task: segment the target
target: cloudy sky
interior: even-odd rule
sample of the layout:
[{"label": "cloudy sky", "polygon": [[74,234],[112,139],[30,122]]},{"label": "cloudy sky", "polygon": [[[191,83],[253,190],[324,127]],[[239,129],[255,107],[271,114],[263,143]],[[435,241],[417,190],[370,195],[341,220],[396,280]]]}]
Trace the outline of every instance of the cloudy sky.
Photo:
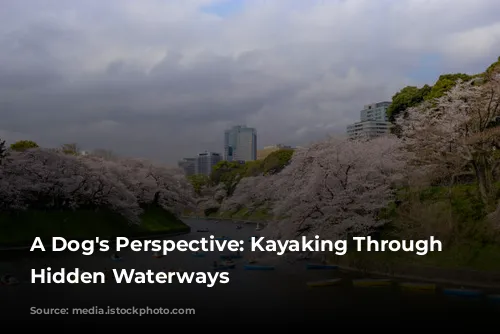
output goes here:
[{"label": "cloudy sky", "polygon": [[21,139],[32,139],[44,146],[57,146],[63,143],[76,142],[85,149],[106,148],[123,155],[143,157],[170,163],[205,150],[222,151],[224,129],[237,123],[257,127],[259,146],[281,143],[299,145],[322,137],[327,133],[343,133],[346,125],[358,119],[363,104],[389,99],[404,85],[432,83],[444,72],[481,72],[500,55],[500,0],[198,0],[1,0],[0,19],[0,137],[10,142]]}]

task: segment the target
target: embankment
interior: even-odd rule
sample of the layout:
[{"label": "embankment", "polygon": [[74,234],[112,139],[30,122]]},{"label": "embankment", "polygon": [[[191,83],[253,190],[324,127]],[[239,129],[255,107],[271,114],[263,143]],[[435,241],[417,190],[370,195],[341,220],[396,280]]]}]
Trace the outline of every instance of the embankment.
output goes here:
[{"label": "embankment", "polygon": [[130,226],[122,215],[106,210],[80,210],[70,211],[48,210],[30,210],[12,213],[0,212],[0,249],[30,247],[35,237],[40,237],[44,243],[50,243],[50,238],[57,236],[74,239],[86,239],[98,237],[105,239],[112,239],[118,236],[133,238],[174,235],[189,233],[191,229],[173,214],[158,207],[152,206],[145,209],[141,217],[141,224]]}]

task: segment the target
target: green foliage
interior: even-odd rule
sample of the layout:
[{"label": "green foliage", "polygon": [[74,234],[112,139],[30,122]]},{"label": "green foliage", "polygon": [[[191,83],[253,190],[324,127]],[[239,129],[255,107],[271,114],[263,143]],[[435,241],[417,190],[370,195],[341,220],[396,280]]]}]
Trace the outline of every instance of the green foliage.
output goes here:
[{"label": "green foliage", "polygon": [[212,184],[216,185],[222,183],[224,184],[227,191],[227,196],[231,196],[235,189],[238,183],[241,178],[245,173],[245,165],[238,162],[221,161],[214,166],[210,177]]},{"label": "green foliage", "polygon": [[220,208],[208,208],[204,210],[204,213],[206,217],[211,216],[217,213],[219,209]]},{"label": "green foliage", "polygon": [[[470,185],[456,185],[452,187],[436,186],[429,187],[419,192],[418,196],[420,203],[428,203],[445,202],[451,204],[451,209],[457,223],[468,223],[482,221],[486,215],[486,209],[483,203],[478,196],[477,187],[475,184]],[[403,202],[409,199],[403,196],[400,198]]]},{"label": "green foliage", "polygon": [[446,74],[441,75],[433,86],[425,85],[420,88],[413,86],[407,86],[401,90],[392,97],[392,102],[387,111],[390,121],[394,121],[395,117],[408,108],[416,106],[424,101],[430,100],[444,96],[451,88],[455,86],[458,80],[467,81],[479,77],[484,77],[487,79],[495,73],[500,73],[500,56],[497,61],[489,66],[483,74],[470,75],[462,73]]},{"label": "green foliage", "polygon": [[250,161],[245,163],[242,167],[243,170],[244,168],[243,177],[248,177],[257,176],[261,174],[262,174],[262,160],[257,160],[255,161]]},{"label": "green foliage", "polygon": [[24,151],[28,149],[37,148],[39,147],[37,143],[33,141],[29,140],[20,140],[10,145],[10,148],[15,151]]},{"label": "green foliage", "polygon": [[271,153],[262,161],[261,170],[264,175],[270,175],[277,174],[287,166],[291,159],[293,155],[294,151],[293,149],[281,149]]},{"label": "green foliage", "polygon": [[263,160],[250,161],[245,163],[222,161],[213,166],[212,172],[210,176],[210,183],[214,185],[223,183],[227,190],[227,195],[231,196],[240,180],[244,177],[251,177],[261,175],[266,175],[275,174],[281,171],[289,162],[293,154],[294,150],[290,149],[280,149],[280,150],[273,152]]},{"label": "green foliage", "polygon": [[491,76],[496,73],[500,73],[500,57],[498,57],[497,61],[493,63],[486,69],[485,74],[487,79]]},{"label": "green foliage", "polygon": [[118,236],[146,236],[156,234],[190,231],[188,227],[172,213],[155,206],[149,206],[141,216],[141,224],[129,226],[127,220],[122,216],[108,210],[86,210],[82,209],[72,210],[29,210],[18,212],[0,212],[0,244],[5,245],[30,245],[37,236],[47,241],[54,236],[59,236],[69,238],[92,238],[96,237],[111,238]]},{"label": "green foliage", "polygon": [[63,144],[61,147],[61,149],[64,154],[73,155],[78,155],[79,151],[78,145],[75,143],[72,143],[68,144]]},{"label": "green foliage", "polygon": [[458,80],[466,81],[471,80],[473,76],[461,73],[457,73],[455,74],[447,74],[441,75],[430,91],[425,97],[425,100],[430,100],[444,96],[449,90],[455,86]]},{"label": "green foliage", "polygon": [[209,185],[211,181],[209,176],[202,174],[195,174],[197,175],[192,175],[187,177],[187,178],[192,185],[196,194],[200,195],[203,188]]},{"label": "green foliage", "polygon": [[427,95],[431,92],[432,88],[428,85],[424,85],[424,86],[420,88],[413,86],[408,86],[404,88],[397,93],[392,97],[392,102],[387,111],[387,115],[391,121],[394,121],[395,117],[401,113],[408,108],[413,107],[423,102]]}]

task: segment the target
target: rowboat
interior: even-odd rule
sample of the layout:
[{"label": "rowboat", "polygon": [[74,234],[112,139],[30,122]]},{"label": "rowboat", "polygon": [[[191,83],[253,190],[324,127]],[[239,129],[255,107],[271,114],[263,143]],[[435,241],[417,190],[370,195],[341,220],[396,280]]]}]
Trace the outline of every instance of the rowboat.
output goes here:
[{"label": "rowboat", "polygon": [[311,264],[311,263],[306,265],[306,268],[310,270],[329,270],[338,269],[338,266],[336,265],[317,264]]},{"label": "rowboat", "polygon": [[436,284],[429,283],[409,282],[404,282],[399,284],[399,285],[402,289],[409,290],[428,291],[435,291],[436,289]]},{"label": "rowboat", "polygon": [[274,270],[275,268],[274,266],[256,265],[245,265],[244,268],[246,270],[266,270],[264,271]]},{"label": "rowboat", "polygon": [[488,295],[488,299],[495,302],[500,302],[500,295],[498,294],[494,295]]},{"label": "rowboat", "polygon": [[353,280],[353,284],[354,286],[363,287],[376,287],[387,286],[391,285],[391,280],[389,279],[356,279],[358,280]]},{"label": "rowboat", "polygon": [[318,287],[331,286],[339,284],[342,280],[341,278],[334,278],[336,279],[332,279],[319,281],[308,282],[306,283],[308,287]]},{"label": "rowboat", "polygon": [[482,295],[483,294],[482,291],[478,290],[458,289],[443,289],[443,293],[446,295],[452,296],[471,297],[477,297]]}]

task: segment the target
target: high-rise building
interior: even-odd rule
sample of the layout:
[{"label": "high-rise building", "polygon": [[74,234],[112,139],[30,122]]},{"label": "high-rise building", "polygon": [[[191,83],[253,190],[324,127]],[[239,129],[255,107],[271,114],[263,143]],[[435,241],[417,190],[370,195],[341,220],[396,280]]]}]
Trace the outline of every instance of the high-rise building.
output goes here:
[{"label": "high-rise building", "polygon": [[202,152],[204,153],[199,153],[197,157],[195,159],[195,174],[199,174],[210,175],[212,171],[212,167],[222,160],[221,154],[220,153],[208,152]]},{"label": "high-rise building", "polygon": [[367,105],[365,105],[363,110],[360,113],[360,121],[347,126],[347,133],[350,139],[361,137],[367,137],[372,138],[389,134],[393,125],[388,121],[387,110],[391,103],[389,102],[380,102]]},{"label": "high-rise building", "polygon": [[195,166],[196,158],[185,158],[178,162],[178,164],[179,168],[183,169],[186,175],[189,176],[193,175],[196,173],[195,170]]},{"label": "high-rise building", "polygon": [[254,161],[257,157],[257,134],[256,130],[242,125],[232,127],[231,129],[225,131],[224,142],[224,159],[228,161],[240,160],[245,161]]}]

